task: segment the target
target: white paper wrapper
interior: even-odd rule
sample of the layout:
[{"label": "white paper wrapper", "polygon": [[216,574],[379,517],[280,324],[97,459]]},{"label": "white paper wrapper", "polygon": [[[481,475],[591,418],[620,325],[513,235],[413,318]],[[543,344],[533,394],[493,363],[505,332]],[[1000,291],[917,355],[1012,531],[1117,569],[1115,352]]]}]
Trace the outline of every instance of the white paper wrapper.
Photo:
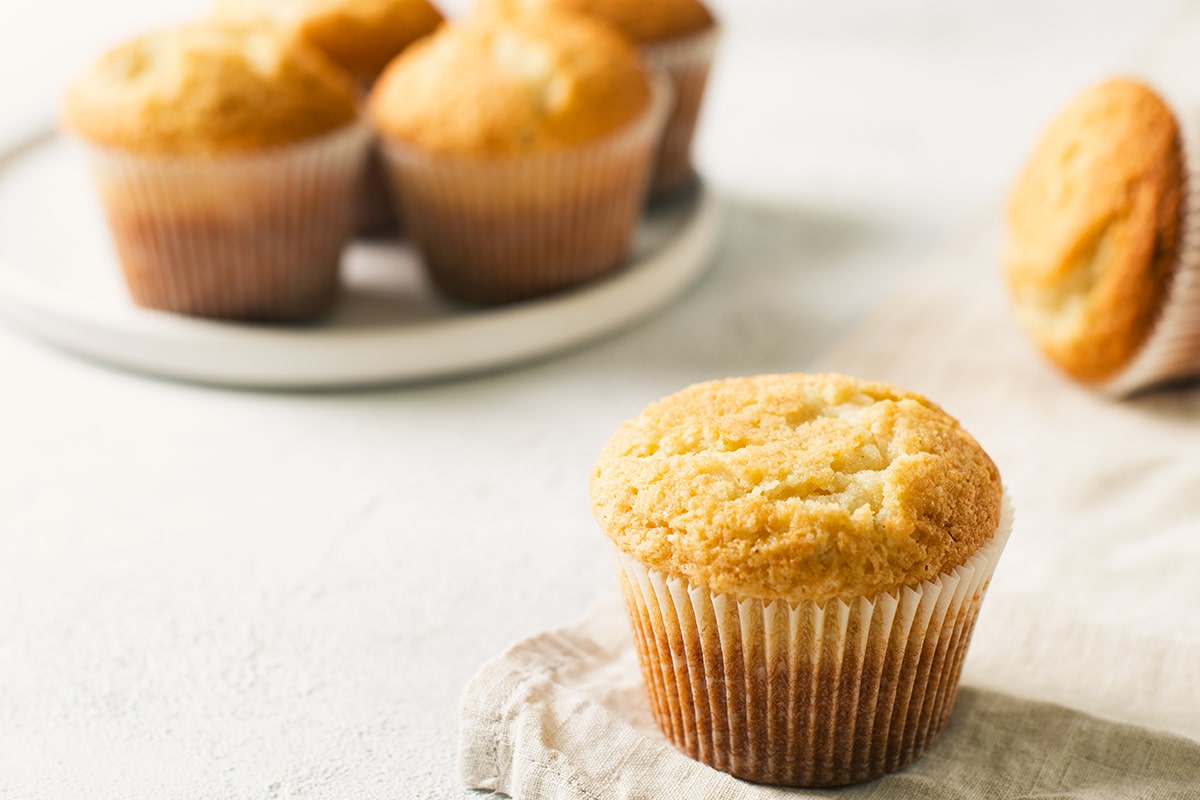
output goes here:
[{"label": "white paper wrapper", "polygon": [[208,157],[148,156],[87,145],[88,162],[102,201],[130,293],[138,305],[183,314],[251,321],[283,322],[307,320],[328,310],[336,296],[340,255],[354,225],[355,202],[369,139],[367,128],[357,124],[317,139],[248,154]]},{"label": "white paper wrapper", "polygon": [[672,82],[675,100],[662,137],[651,184],[651,197],[656,199],[667,197],[691,186],[695,178],[691,155],[692,144],[710,69],[720,37],[720,29],[715,25],[710,29],[694,35],[643,46],[641,52],[646,62],[664,72]]},{"label": "white paper wrapper", "polygon": [[648,568],[612,547],[652,710],[664,735],[684,753],[715,768],[750,781],[787,786],[834,786],[864,781],[901,768],[919,757],[938,737],[950,716],[961,668],[982,599],[1011,529],[1012,511],[1006,495],[1000,525],[994,537],[960,567],[918,586],[855,601],[793,604],[722,596]]},{"label": "white paper wrapper", "polygon": [[393,192],[406,230],[423,257],[435,285],[448,296],[465,302],[485,305],[516,301],[561,290],[592,280],[619,267],[627,260],[635,228],[644,204],[654,152],[670,105],[670,85],[664,77],[654,76],[651,106],[637,121],[605,139],[565,152],[501,160],[485,160],[430,154],[396,139],[384,142],[384,153]]},{"label": "white paper wrapper", "polygon": [[1175,272],[1159,317],[1146,341],[1131,361],[1117,374],[1099,387],[1104,393],[1117,397],[1126,396],[1142,389],[1200,374],[1200,112],[1194,111],[1195,103],[1173,102],[1170,94],[1163,94],[1175,113],[1181,129],[1187,177],[1180,230],[1181,239]]}]

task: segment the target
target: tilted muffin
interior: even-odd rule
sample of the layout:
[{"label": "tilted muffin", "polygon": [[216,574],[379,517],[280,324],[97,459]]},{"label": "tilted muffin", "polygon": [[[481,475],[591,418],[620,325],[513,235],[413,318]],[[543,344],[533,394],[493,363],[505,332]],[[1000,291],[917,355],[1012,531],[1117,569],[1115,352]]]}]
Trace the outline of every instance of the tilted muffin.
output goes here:
[{"label": "tilted muffin", "polygon": [[610,29],[581,17],[546,15],[535,17],[481,19],[448,26],[409,49],[387,69],[372,94],[369,113],[381,135],[401,213],[438,286],[449,296],[475,303],[499,303],[527,298],[574,286],[616,269],[626,260],[644,197],[654,147],[667,108],[666,87],[655,87],[633,49]]},{"label": "tilted muffin", "polygon": [[619,429],[600,454],[590,484],[594,515],[613,545],[652,709],[664,734],[688,755],[746,780],[794,786],[838,785],[870,779],[914,761],[938,737],[950,714],[961,666],[980,602],[1009,531],[999,473],[987,454],[950,416],[920,395],[842,375],[762,375],[697,384],[653,404]]},{"label": "tilted muffin", "polygon": [[657,156],[651,191],[654,197],[666,197],[689,187],[694,180],[691,152],[695,131],[719,34],[717,22],[707,7],[699,0],[477,0],[477,10],[481,15],[561,12],[580,13],[602,21],[618,30],[636,44],[647,61],[667,74],[671,81],[675,99]]},{"label": "tilted muffin", "polygon": [[1008,212],[1008,243],[1003,266],[1021,326],[1050,360],[1075,380],[1119,394],[1192,372],[1200,362],[1200,302],[1196,234],[1186,223],[1193,188],[1178,115],[1157,91],[1137,81],[1116,78],[1089,89],[1077,97],[1046,130],[1012,190]]},{"label": "tilted muffin", "polygon": [[221,25],[194,25],[144,36],[108,52],[68,88],[63,109],[63,124],[87,144],[89,160],[133,299],[140,305],[187,314],[248,320],[287,321],[307,319],[328,309],[335,295],[339,257],[352,225],[349,209],[357,187],[369,134],[358,120],[355,89],[348,78],[318,53],[263,28]]},{"label": "tilted muffin", "polygon": [[[216,0],[214,17],[220,20],[269,23],[321,50],[335,63],[350,73],[362,89],[368,90],[389,62],[414,42],[432,33],[444,21],[441,12],[426,0]],[[394,232],[398,227],[380,154],[372,147],[358,203],[358,230],[363,234],[376,235]]]}]

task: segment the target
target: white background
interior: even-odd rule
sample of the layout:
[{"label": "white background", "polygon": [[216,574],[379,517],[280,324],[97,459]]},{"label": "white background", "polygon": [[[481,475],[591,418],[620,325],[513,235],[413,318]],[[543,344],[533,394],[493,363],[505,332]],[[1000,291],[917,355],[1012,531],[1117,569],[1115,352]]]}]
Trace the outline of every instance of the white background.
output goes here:
[{"label": "white background", "polygon": [[[1167,2],[845,3],[731,0],[718,6],[727,28],[699,146],[701,167],[728,198],[725,245],[712,273],[674,308],[641,327],[592,348],[503,374],[403,390],[315,395],[232,393],[129,376],[71,358],[0,329],[0,797],[440,798],[463,796],[454,773],[455,704],[477,665],[523,634],[573,619],[611,578],[599,536],[587,512],[586,479],[592,458],[613,428],[647,402],[696,379],[802,368],[843,335],[934,248],[969,220],[998,215],[1004,189],[1040,127],[1071,93],[1127,61],[1175,7]],[[201,4],[119,0],[103,3],[4,0],[0,13],[0,129],[51,116],[60,85],[96,52],[122,35],[196,14]],[[69,236],[70,220],[45,218],[37,224]]]}]

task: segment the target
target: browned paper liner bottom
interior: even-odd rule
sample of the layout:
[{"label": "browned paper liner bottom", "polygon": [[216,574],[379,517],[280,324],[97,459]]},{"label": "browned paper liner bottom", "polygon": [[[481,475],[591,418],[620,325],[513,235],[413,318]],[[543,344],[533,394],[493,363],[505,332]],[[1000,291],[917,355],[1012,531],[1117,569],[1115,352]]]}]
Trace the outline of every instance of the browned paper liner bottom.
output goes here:
[{"label": "browned paper liner bottom", "polygon": [[[355,228],[355,234],[372,239],[400,235],[402,226],[396,210],[396,204],[392,197],[381,143],[377,134],[373,130],[371,138],[357,201],[358,205]],[[365,105],[376,82],[375,77],[358,79],[361,102]]]},{"label": "browned paper liner bottom", "polygon": [[684,753],[719,770],[750,781],[787,786],[834,786],[864,781],[898,769],[917,759],[938,737],[950,716],[962,664],[983,596],[1010,531],[1012,514],[1006,497],[1002,521],[994,537],[961,566],[919,586],[850,602],[787,604],[719,595],[647,568],[613,548],[651,708],[662,733]]},{"label": "browned paper liner bottom", "polygon": [[695,180],[691,153],[692,145],[711,66],[719,39],[719,29],[715,26],[709,30],[676,40],[647,45],[640,49],[646,62],[662,70],[671,81],[675,99],[663,133],[651,182],[650,196],[655,199],[667,197],[688,188]]},{"label": "browned paper liner bottom", "polygon": [[382,152],[377,141],[373,141],[370,147],[359,193],[356,234],[370,238],[380,238],[400,234],[402,226],[396,210],[396,205],[391,194]]},{"label": "browned paper liner bottom", "polygon": [[433,282],[446,295],[466,302],[484,305],[515,301],[555,292],[590,281],[621,266],[626,260],[645,199],[653,157],[670,103],[670,85],[664,77],[655,75],[652,105],[637,121],[605,139],[563,152],[489,160],[430,154],[399,141],[386,141],[383,148],[390,181],[406,231],[421,253]]},{"label": "browned paper liner bottom", "polygon": [[88,158],[131,296],[138,305],[189,315],[252,321],[282,322],[307,320],[328,310],[336,295],[341,251],[352,232],[355,205],[368,139],[366,130],[357,125],[319,139],[257,153],[214,157],[144,156],[89,146]]}]

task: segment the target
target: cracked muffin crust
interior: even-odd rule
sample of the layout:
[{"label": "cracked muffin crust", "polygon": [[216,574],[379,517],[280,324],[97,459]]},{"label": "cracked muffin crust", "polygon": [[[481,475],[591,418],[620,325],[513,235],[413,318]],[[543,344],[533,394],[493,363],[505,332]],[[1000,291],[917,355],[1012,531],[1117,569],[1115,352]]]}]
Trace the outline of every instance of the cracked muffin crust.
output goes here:
[{"label": "cracked muffin crust", "polygon": [[838,375],[787,374],[728,379],[694,385],[653,404],[617,431],[600,455],[589,482],[594,514],[614,545],[648,567],[736,597],[796,602],[865,597],[928,580],[965,562],[998,529],[1003,489],[997,469],[985,452],[954,418],[918,394]]},{"label": "cracked muffin crust", "polygon": [[1089,89],[1076,98],[1047,129],[1012,190],[1008,212],[1008,244],[1003,264],[1020,325],[1050,360],[1075,379],[1087,383],[1103,383],[1129,364],[1150,336],[1165,303],[1180,251],[1186,172],[1180,129],[1174,113],[1154,90],[1134,80],[1114,79]]}]

